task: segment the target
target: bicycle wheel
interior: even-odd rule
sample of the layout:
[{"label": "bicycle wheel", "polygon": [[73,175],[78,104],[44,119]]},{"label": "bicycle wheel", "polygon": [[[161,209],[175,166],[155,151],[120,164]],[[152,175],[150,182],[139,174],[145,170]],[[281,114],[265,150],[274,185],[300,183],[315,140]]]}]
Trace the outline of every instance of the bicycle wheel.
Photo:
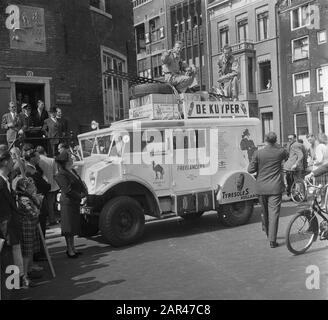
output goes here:
[{"label": "bicycle wheel", "polygon": [[307,197],[306,190],[306,185],[303,179],[298,179],[294,181],[291,187],[291,196],[292,200],[296,203],[301,203],[305,201]]},{"label": "bicycle wheel", "polygon": [[302,210],[295,215],[288,224],[286,232],[286,246],[290,252],[296,255],[301,254],[308,250],[317,237],[318,235],[318,221],[315,215],[309,210]]}]

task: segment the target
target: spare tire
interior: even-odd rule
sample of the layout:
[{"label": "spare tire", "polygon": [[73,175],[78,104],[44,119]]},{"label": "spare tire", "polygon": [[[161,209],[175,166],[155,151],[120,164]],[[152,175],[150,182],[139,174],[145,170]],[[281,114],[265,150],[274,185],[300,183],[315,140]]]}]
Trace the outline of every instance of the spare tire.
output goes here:
[{"label": "spare tire", "polygon": [[143,84],[137,85],[131,88],[131,93],[130,91],[131,98],[136,98],[151,94],[156,94],[154,93],[161,94],[173,94],[174,92],[172,88],[169,84],[165,83],[145,83],[147,84]]}]

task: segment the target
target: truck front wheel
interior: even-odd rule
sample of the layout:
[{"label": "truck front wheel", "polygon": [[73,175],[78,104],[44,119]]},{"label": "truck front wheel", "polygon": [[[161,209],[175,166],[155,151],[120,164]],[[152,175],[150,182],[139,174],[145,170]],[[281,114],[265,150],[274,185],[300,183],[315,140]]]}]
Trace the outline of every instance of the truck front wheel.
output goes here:
[{"label": "truck front wheel", "polygon": [[120,196],[109,201],[103,208],[100,215],[99,226],[102,234],[111,246],[115,247],[119,247],[135,243],[142,235],[144,231],[145,219],[142,209],[137,201],[127,196]]},{"label": "truck front wheel", "polygon": [[218,210],[219,217],[223,224],[229,227],[233,227],[245,224],[248,222],[252,214],[254,205],[254,201],[252,200],[248,200],[250,201],[245,201],[227,204],[221,205],[219,208],[219,212]]}]

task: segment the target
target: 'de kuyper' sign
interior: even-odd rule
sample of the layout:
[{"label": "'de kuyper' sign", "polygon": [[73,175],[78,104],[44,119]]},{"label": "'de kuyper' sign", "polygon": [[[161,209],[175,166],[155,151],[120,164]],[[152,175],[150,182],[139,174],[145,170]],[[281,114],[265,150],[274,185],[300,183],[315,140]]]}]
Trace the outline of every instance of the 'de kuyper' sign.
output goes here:
[{"label": "'de kuyper' sign", "polygon": [[230,101],[226,102],[204,101],[198,102],[189,102],[186,106],[186,110],[188,118],[193,118],[216,117],[248,117],[249,113],[248,102],[244,102],[236,101],[234,102]]}]

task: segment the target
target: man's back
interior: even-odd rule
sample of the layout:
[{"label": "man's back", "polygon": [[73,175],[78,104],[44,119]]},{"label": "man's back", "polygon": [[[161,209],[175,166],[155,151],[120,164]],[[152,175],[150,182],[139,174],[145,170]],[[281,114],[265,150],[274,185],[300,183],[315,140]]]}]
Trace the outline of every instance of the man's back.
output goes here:
[{"label": "man's back", "polygon": [[250,164],[249,163],[248,172],[253,173],[257,172],[257,194],[278,194],[282,193],[284,189],[284,185],[283,180],[281,175],[281,171],[282,161],[286,159],[288,155],[287,151],[277,145],[268,145],[260,150],[255,151],[254,155]]}]

